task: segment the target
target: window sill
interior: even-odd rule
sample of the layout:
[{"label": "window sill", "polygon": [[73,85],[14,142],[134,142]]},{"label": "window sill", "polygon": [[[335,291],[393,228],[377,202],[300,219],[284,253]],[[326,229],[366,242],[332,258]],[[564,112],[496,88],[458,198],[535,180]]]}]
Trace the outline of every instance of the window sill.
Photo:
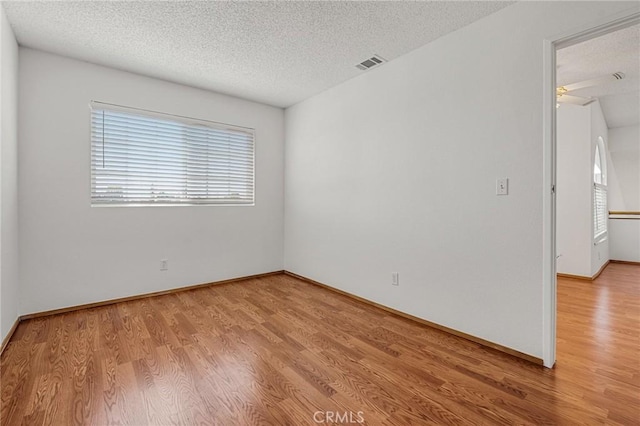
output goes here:
[{"label": "window sill", "polygon": [[606,233],[596,237],[594,240],[594,246],[596,246],[608,240],[608,237]]},{"label": "window sill", "polygon": [[140,207],[251,207],[255,206],[255,203],[247,204],[235,204],[231,203],[211,204],[200,204],[196,203],[192,204],[173,204],[167,203],[163,204],[160,203],[156,204],[91,204],[91,208],[117,208]]}]

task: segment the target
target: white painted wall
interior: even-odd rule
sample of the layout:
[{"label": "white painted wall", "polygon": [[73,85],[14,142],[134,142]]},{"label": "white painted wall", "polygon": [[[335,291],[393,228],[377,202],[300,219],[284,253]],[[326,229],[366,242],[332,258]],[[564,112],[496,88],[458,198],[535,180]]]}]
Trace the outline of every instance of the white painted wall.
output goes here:
[{"label": "white painted wall", "polygon": [[631,126],[609,129],[609,149],[610,155],[608,164],[609,168],[609,198],[610,210],[619,211],[640,211],[640,125]]},{"label": "white painted wall", "polygon": [[18,288],[19,284],[18,255],[18,211],[17,134],[18,46],[2,5],[0,3],[0,341],[5,338],[18,317],[19,313],[19,301]]},{"label": "white painted wall", "polygon": [[[608,129],[599,102],[594,102],[588,106],[591,116],[590,122],[591,126],[590,145],[590,170],[591,172],[589,180],[590,184],[590,196],[592,201],[593,197],[594,188],[592,184],[593,180],[592,173],[595,162],[595,150],[598,142],[598,138],[602,137],[604,144],[604,150],[603,154],[605,163],[602,167],[606,167],[605,171],[608,179],[608,168],[606,164],[609,156],[609,142]],[[591,269],[589,276],[595,276],[605,263],[609,261],[610,234],[607,232],[608,237],[604,240],[590,245]],[[591,203],[590,213],[593,219],[593,203]],[[593,228],[591,228],[590,236],[593,238]]]},{"label": "white painted wall", "polygon": [[[543,347],[542,253],[543,147],[543,40],[634,6],[630,3],[598,2],[520,2],[290,108],[286,112],[285,207],[285,269],[411,314],[541,358]],[[495,179],[510,177],[510,196],[495,196]],[[391,271],[400,272],[400,286],[391,287]]]},{"label": "white painted wall", "polygon": [[[20,47],[19,155],[20,258],[22,313],[35,312],[283,269],[283,113],[281,109],[82,62]],[[96,100],[256,128],[256,205],[252,207],[90,207],[90,119],[89,103]],[[163,257],[169,260],[169,271],[158,270]]]},{"label": "white painted wall", "polygon": [[[640,125],[609,129],[609,148],[610,152],[609,163],[609,206],[612,211],[640,211]],[[610,239],[610,255],[612,259],[617,260],[640,262],[640,220],[634,219],[609,219]]]},{"label": "white painted wall", "polygon": [[593,168],[598,137],[603,137],[605,148],[604,156],[608,159],[608,129],[599,102],[595,102],[587,106],[563,104],[556,110],[557,124],[557,192],[556,219],[557,228],[556,239],[558,259],[557,266],[558,273],[590,277],[594,276],[609,259],[609,238],[594,246],[593,229]]},{"label": "white painted wall", "polygon": [[615,260],[633,262],[640,262],[640,219],[628,217],[627,219],[610,219],[609,223],[610,247],[610,253],[611,259]]},{"label": "white painted wall", "polygon": [[561,104],[556,111],[557,123],[557,162],[556,231],[557,263],[557,273],[584,276],[591,276],[592,221],[592,202],[591,193],[592,171],[590,145],[591,133],[591,113],[589,105],[585,107],[571,104]]}]

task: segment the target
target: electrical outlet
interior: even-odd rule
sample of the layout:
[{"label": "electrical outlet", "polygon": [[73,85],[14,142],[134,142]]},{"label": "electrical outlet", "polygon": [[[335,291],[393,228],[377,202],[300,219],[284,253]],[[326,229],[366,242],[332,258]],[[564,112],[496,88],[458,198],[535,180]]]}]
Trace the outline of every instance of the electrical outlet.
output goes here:
[{"label": "electrical outlet", "polygon": [[392,285],[397,286],[399,286],[399,273],[397,272],[392,272],[391,277],[392,275]]},{"label": "electrical outlet", "polygon": [[167,271],[168,269],[168,260],[166,259],[162,259],[160,262],[160,270],[163,271]]}]

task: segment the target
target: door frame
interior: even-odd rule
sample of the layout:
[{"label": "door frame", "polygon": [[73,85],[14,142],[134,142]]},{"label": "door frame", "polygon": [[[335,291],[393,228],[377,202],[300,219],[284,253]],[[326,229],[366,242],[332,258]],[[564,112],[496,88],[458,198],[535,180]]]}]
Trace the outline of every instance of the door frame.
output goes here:
[{"label": "door frame", "polygon": [[544,89],[543,100],[543,290],[543,331],[542,335],[543,361],[545,367],[552,368],[556,360],[557,283],[556,264],[556,176],[557,169],[556,158],[556,51],[560,49],[634,25],[640,24],[640,13],[637,6],[628,10],[612,15],[607,16],[595,21],[548,38],[543,41],[543,85]]}]

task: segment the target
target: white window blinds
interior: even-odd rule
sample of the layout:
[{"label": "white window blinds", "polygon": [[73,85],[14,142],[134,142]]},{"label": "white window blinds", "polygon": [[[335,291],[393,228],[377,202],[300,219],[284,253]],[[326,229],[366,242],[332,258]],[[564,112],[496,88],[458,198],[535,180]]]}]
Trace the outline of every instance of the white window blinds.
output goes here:
[{"label": "white window blinds", "polygon": [[607,230],[607,187],[601,184],[594,183],[593,201],[593,210],[594,238],[597,238],[603,235]]},{"label": "white window blinds", "polygon": [[199,204],[254,205],[254,130],[203,121],[92,102],[91,107],[91,195],[92,205],[188,205]]}]

